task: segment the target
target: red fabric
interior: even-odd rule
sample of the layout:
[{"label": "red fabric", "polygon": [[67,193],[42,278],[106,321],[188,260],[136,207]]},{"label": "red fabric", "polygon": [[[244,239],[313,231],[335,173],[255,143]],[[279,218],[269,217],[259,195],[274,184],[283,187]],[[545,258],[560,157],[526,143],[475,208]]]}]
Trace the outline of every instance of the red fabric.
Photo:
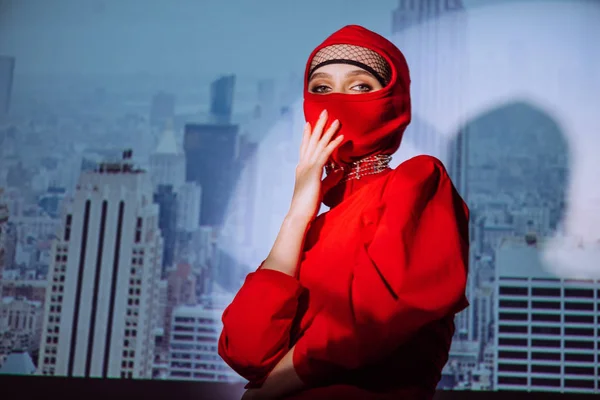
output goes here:
[{"label": "red fabric", "polygon": [[354,181],[339,204],[314,220],[307,234],[298,276],[292,277],[276,271],[260,269],[250,275],[223,317],[224,328],[219,343],[219,353],[232,368],[251,381],[251,386],[259,386],[283,355],[295,344],[294,365],[298,374],[310,389],[290,399],[310,398],[320,392],[332,399],[337,386],[342,397],[354,388],[357,395],[366,391],[376,398],[386,398],[395,393],[414,393],[403,397],[407,399],[431,398],[447,358],[454,327],[453,315],[468,305],[465,295],[468,255],[468,209],[454,188],[442,164],[431,156],[418,156],[391,170]]},{"label": "red fabric", "polygon": [[[409,90],[410,82],[409,71],[404,56],[394,44],[377,34],[358,25],[349,25],[332,34],[312,52],[308,59],[305,72],[304,109],[306,120],[314,126],[322,110],[327,108],[329,115],[327,127],[337,118],[340,122],[340,128],[336,134],[344,134],[344,140],[332,155],[332,159],[340,165],[347,164],[373,154],[393,154],[399,147],[403,133],[411,118],[410,95]],[[380,90],[367,93],[358,94],[332,93],[325,95],[308,92],[308,76],[312,59],[320,49],[335,44],[349,44],[365,47],[375,51],[385,58],[392,68],[392,77],[387,86]]]}]

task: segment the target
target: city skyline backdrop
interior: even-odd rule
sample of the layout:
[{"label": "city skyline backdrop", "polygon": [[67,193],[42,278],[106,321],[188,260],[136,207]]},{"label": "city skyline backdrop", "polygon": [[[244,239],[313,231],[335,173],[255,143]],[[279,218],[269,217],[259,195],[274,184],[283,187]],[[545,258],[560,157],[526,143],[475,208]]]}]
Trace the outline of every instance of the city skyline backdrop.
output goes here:
[{"label": "city skyline backdrop", "polygon": [[[216,44],[212,47],[201,41],[185,47],[202,17],[217,20],[226,12],[217,6],[202,14],[191,1],[169,9],[141,9],[142,2],[129,1],[116,8],[107,1],[63,2],[43,16],[36,2],[0,2],[0,18],[12,17],[13,25],[0,23],[0,53],[11,49],[13,58],[0,58],[0,93],[13,104],[0,110],[0,363],[1,373],[167,379],[231,382],[239,379],[216,354],[220,313],[246,277],[268,253],[288,204],[303,119],[299,76],[307,51],[342,24],[361,23],[393,38],[408,57],[413,73],[413,120],[392,165],[422,152],[441,158],[471,210],[471,246],[468,296],[472,306],[456,317],[457,331],[439,388],[463,390],[517,389],[597,393],[600,389],[600,370],[594,367],[600,356],[600,281],[562,278],[550,273],[542,250],[562,248],[553,241],[558,231],[588,235],[574,249],[588,247],[598,225],[589,203],[594,187],[577,183],[593,169],[595,132],[598,125],[593,113],[599,54],[582,39],[597,28],[588,24],[599,11],[586,2],[569,8],[565,2],[494,2],[493,12],[453,0],[385,0],[386,10],[337,0],[316,15],[316,7],[282,11],[273,4],[271,12],[300,25],[313,16],[324,23],[308,35],[271,35],[278,25],[265,22],[270,17],[244,2],[227,16],[249,24],[223,25],[220,31],[201,24]],[[82,72],[151,73],[109,81],[71,77],[65,65]],[[271,27],[243,40],[256,44],[273,37],[266,49],[228,47],[254,23]],[[562,253],[567,265],[585,271],[591,263],[570,250]],[[156,76],[200,71],[208,78],[163,80]],[[237,56],[264,60],[264,65],[243,62],[244,70],[230,69]],[[18,82],[28,73],[62,72],[60,80],[44,77]],[[158,16],[173,32],[149,29]],[[205,61],[226,47],[230,48],[213,65]],[[513,17],[513,28],[508,31],[500,15]],[[555,28],[564,18],[571,29],[559,33]],[[55,32],[48,27],[60,17],[65,21]],[[286,47],[286,53],[274,58],[278,44]],[[93,46],[95,58],[75,57],[89,54]],[[28,14],[36,23],[22,24]],[[21,48],[26,39],[37,45]],[[109,43],[118,36],[120,48]],[[13,36],[2,35],[8,25]]]}]

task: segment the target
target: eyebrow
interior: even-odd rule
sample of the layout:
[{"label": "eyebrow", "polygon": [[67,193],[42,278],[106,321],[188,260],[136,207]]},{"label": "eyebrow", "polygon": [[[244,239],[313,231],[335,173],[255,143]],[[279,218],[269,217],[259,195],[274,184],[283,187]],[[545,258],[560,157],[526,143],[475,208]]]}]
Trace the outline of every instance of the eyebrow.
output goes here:
[{"label": "eyebrow", "polygon": [[[348,77],[358,76],[362,75],[374,78],[372,74],[367,71],[361,69],[358,69],[350,71],[344,75]],[[320,78],[331,78],[331,75],[327,73],[323,72],[316,72],[311,76],[310,80],[312,81],[313,79]]]}]

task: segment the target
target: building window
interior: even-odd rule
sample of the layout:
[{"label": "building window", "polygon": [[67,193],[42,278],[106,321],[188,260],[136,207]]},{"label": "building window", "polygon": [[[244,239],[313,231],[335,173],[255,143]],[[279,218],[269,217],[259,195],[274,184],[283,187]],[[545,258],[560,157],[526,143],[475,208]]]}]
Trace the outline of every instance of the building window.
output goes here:
[{"label": "building window", "polygon": [[565,374],[582,375],[587,375],[594,376],[594,368],[592,367],[571,366],[565,366]]},{"label": "building window", "polygon": [[594,298],[594,294],[593,289],[580,289],[566,288],[565,287],[564,292],[565,297],[584,298],[589,298],[593,299]]},{"label": "building window", "polygon": [[500,363],[498,366],[498,370],[502,372],[527,372],[527,364],[510,364]]},{"label": "building window", "polygon": [[499,328],[499,332],[502,333],[525,333],[525,335],[528,331],[528,326],[524,325],[523,326],[507,325],[500,325]]},{"label": "building window", "polygon": [[527,384],[527,378],[523,377],[505,376],[499,376],[498,378],[498,382],[499,384],[512,385],[517,385],[522,386]]},{"label": "building window", "polygon": [[561,359],[561,355],[560,353],[556,353],[536,352],[532,352],[531,357],[534,360],[539,360],[556,361],[560,361]]},{"label": "building window", "polygon": [[594,320],[593,316],[585,315],[565,315],[565,322],[570,323],[576,323],[593,324]]},{"label": "building window", "polygon": [[560,322],[561,318],[560,314],[532,314],[532,321],[539,322]]},{"label": "building window", "polygon": [[535,364],[531,366],[531,373],[550,374],[560,374],[561,372],[561,367],[557,365],[535,365]]},{"label": "building window", "polygon": [[565,335],[570,336],[581,336],[592,337],[594,336],[594,332],[593,328],[583,328],[565,327]]},{"label": "building window", "polygon": [[559,327],[543,326],[533,326],[532,329],[532,334],[551,335],[559,335],[561,334],[561,330]]},{"label": "building window", "polygon": [[499,358],[504,359],[521,359],[526,360],[527,358],[527,352],[517,351],[499,351],[498,354],[499,354]]},{"label": "building window", "polygon": [[561,304],[560,302],[548,301],[532,301],[532,308],[535,309],[547,309],[560,310],[561,308]]},{"label": "building window", "polygon": [[514,287],[500,286],[499,291],[500,295],[522,296],[527,296],[528,294],[528,288],[526,287]]},{"label": "building window", "polygon": [[500,321],[527,321],[528,319],[528,314],[524,313],[515,313],[501,312],[500,311],[499,316]]},{"label": "building window", "polygon": [[499,338],[499,345],[504,346],[527,346],[527,339],[521,338]]},{"label": "building window", "polygon": [[529,303],[525,300],[507,300],[501,299],[500,302],[500,307],[507,308],[527,308]]},{"label": "building window", "polygon": [[539,347],[556,348],[560,348],[561,344],[560,340],[539,339],[532,339],[532,347]]},{"label": "building window", "polygon": [[594,348],[594,342],[590,341],[581,341],[569,340],[565,340],[565,346],[566,348],[577,349],[589,349],[593,350]]},{"label": "building window", "polygon": [[594,389],[594,382],[593,380],[573,379],[565,379],[565,387],[569,388],[588,389]]},{"label": "building window", "polygon": [[531,377],[531,384],[535,386],[560,387],[560,379],[542,378]]},{"label": "building window", "polygon": [[582,362],[594,362],[595,358],[593,354],[570,353],[565,353],[565,360],[567,361]]},{"label": "building window", "polygon": [[592,303],[586,303],[570,302],[566,302],[565,305],[565,310],[584,311],[594,311],[594,304]]}]

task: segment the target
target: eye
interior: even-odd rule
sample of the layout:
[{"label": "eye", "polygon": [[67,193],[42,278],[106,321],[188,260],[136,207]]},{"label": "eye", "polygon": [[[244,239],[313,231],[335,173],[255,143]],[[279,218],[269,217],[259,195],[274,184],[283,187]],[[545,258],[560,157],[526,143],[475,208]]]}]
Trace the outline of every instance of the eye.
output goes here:
[{"label": "eye", "polygon": [[351,88],[353,91],[362,92],[368,92],[372,90],[373,90],[372,86],[368,84],[363,83],[352,86]]},{"label": "eye", "polygon": [[323,84],[319,85],[316,85],[311,88],[311,92],[318,93],[326,93],[332,90],[331,89],[331,88],[325,85],[321,85]]}]

